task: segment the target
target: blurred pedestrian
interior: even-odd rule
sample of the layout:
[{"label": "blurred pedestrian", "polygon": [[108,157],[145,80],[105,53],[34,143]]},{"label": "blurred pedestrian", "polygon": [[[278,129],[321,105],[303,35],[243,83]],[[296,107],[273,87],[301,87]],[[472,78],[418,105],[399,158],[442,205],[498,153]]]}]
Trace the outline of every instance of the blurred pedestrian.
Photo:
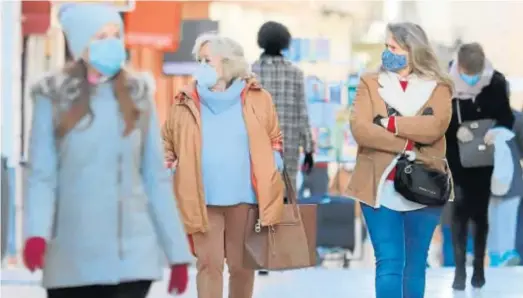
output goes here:
[{"label": "blurred pedestrian", "polygon": [[253,79],[242,47],[232,39],[213,34],[205,34],[197,38],[192,52],[200,65],[194,75],[195,82],[177,95],[165,122],[163,133],[167,167],[175,168],[174,179],[174,190],[181,209],[186,229],[194,245],[194,253],[197,259],[197,286],[199,298],[220,298],[223,292],[224,257],[229,269],[229,298],[248,298],[253,296],[254,271],[243,267],[244,235],[247,227],[246,223],[249,210],[254,204],[259,206],[261,225],[268,226],[276,224],[282,219],[284,183],[279,172],[283,168],[282,151],[282,138],[277,115],[270,94]]},{"label": "blurred pedestrian", "polygon": [[183,228],[181,224],[168,175],[164,168],[161,136],[154,103],[154,83],[146,73],[135,73],[123,68],[126,56],[124,45],[123,24],[118,11],[111,6],[96,4],[70,4],[62,6],[59,19],[70,49],[75,60],[59,71],[47,75],[32,87],[33,106],[31,139],[29,147],[30,157],[26,196],[24,206],[27,238],[23,254],[25,264],[30,270],[43,269],[43,284],[50,298],[92,297],[105,298],[145,298],[153,280],[162,280],[164,271],[162,264],[166,255],[172,270],[168,292],[182,293],[186,290],[188,275],[187,266],[192,260]]},{"label": "blurred pedestrian", "polygon": [[258,45],[263,51],[260,57],[252,66],[253,71],[259,79],[261,84],[272,96],[277,110],[284,139],[284,160],[285,166],[291,178],[295,190],[297,172],[299,168],[300,146],[303,150],[304,156],[303,167],[308,174],[312,170],[314,163],[313,155],[314,147],[305,97],[304,78],[303,71],[283,57],[282,51],[288,48],[291,40],[291,34],[285,26],[279,23],[271,21],[262,25],[258,32]]},{"label": "blurred pedestrian", "polygon": [[350,121],[352,133],[359,147],[356,164],[348,189],[348,195],[359,200],[374,249],[377,266],[375,288],[377,298],[424,297],[428,251],[435,228],[438,224],[442,208],[421,204],[414,195],[404,196],[395,188],[396,176],[402,173],[395,168],[407,157],[410,162],[417,161],[425,170],[432,169],[431,175],[437,173],[448,183],[439,189],[426,189],[431,193],[448,193],[435,199],[444,201],[450,198],[448,173],[445,160],[445,134],[451,115],[451,81],[440,68],[437,58],[423,29],[414,23],[388,24],[380,72],[363,75],[353,104]]},{"label": "blurred pedestrian", "polygon": [[[523,265],[523,249],[523,200],[520,200],[518,211],[516,229],[516,250],[520,258],[520,265]],[[523,157],[523,112],[514,110],[515,121],[514,124],[514,130],[518,139],[518,143],[520,151],[521,156]],[[522,161],[522,167],[523,165],[523,159]]]},{"label": "blurred pedestrian", "polygon": [[[490,131],[483,135],[476,136],[473,130],[482,129],[482,123],[490,123],[483,120],[492,120],[495,126],[512,129],[514,120],[510,107],[505,77],[500,72],[496,71],[486,57],[482,48],[478,43],[469,43],[461,46],[450,68],[450,74],[455,85],[452,120],[446,133],[447,143],[447,157],[456,186],[462,190],[453,204],[452,221],[453,241],[456,267],[453,288],[457,290],[463,290],[466,286],[466,247],[469,222],[474,222],[474,248],[473,275],[471,281],[472,287],[481,288],[485,283],[484,265],[488,230],[488,213],[489,199],[491,195],[491,178],[493,170],[493,156],[489,148],[493,135]],[[467,164],[477,164],[480,166],[471,166]],[[477,144],[471,147],[466,144]]]}]

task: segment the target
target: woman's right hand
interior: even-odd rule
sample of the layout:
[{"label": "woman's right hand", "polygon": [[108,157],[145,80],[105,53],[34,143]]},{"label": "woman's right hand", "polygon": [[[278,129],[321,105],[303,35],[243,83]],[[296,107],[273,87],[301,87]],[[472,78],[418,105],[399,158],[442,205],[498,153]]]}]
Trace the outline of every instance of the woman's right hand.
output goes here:
[{"label": "woman's right hand", "polygon": [[457,132],[457,137],[460,142],[465,143],[472,141],[474,138],[474,136],[470,129],[467,128],[462,126],[462,127],[459,128]]},{"label": "woman's right hand", "polygon": [[23,256],[24,263],[27,268],[32,272],[38,269],[43,269],[44,265],[44,258],[46,250],[47,244],[45,239],[40,237],[32,237],[27,240],[24,247]]}]

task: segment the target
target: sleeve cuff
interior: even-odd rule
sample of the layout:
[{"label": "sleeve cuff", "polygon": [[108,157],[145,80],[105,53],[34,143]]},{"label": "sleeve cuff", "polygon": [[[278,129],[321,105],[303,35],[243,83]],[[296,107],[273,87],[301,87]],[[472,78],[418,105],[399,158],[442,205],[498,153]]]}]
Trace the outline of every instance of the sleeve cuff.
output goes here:
[{"label": "sleeve cuff", "polygon": [[397,129],[396,122],[396,117],[394,116],[392,116],[388,118],[388,120],[387,127],[386,127],[388,131],[394,133],[396,136],[398,131]]}]

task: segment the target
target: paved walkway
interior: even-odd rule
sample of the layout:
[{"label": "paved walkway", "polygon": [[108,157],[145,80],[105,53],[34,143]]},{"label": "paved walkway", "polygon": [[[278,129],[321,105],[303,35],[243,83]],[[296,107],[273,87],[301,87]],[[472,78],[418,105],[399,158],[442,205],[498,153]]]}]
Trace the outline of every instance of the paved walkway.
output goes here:
[{"label": "paved walkway", "polygon": [[[310,269],[281,273],[272,273],[266,277],[258,277],[255,287],[255,298],[321,298],[325,297],[334,298],[373,298],[373,282],[374,278],[372,270],[366,269]],[[490,298],[523,298],[523,267],[518,268],[489,269],[487,273],[487,285],[480,291],[473,291],[469,289],[465,292],[453,293],[450,287],[452,279],[452,269],[429,269],[427,285],[426,298],[469,298],[473,297]],[[39,274],[31,275],[27,271],[17,270],[4,270],[2,274],[1,298],[45,298],[45,292],[38,286]],[[164,298],[171,297],[165,294],[166,282],[155,283],[149,298]],[[195,279],[195,273],[192,269],[190,289],[182,298],[196,298]]]}]

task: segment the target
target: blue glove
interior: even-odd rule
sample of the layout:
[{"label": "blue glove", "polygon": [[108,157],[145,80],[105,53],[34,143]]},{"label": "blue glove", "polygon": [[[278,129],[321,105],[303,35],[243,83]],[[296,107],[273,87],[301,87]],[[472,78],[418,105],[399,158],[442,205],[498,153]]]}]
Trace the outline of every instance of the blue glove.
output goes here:
[{"label": "blue glove", "polygon": [[283,159],[281,153],[277,151],[273,151],[275,161],[277,169],[280,171],[282,171],[284,167],[284,164]]}]

